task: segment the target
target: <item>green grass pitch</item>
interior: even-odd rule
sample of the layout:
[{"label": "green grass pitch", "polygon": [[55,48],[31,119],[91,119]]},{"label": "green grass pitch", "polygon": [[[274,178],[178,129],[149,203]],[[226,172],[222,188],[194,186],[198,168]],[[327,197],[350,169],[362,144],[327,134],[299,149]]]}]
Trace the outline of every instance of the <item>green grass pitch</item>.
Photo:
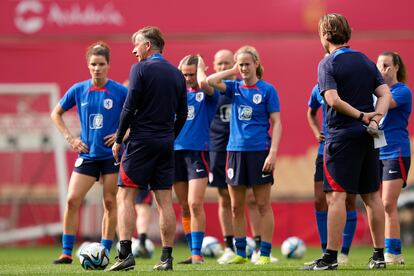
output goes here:
[{"label": "green grass pitch", "polygon": [[[340,267],[337,271],[321,272],[306,272],[296,270],[306,261],[313,260],[319,256],[320,252],[318,248],[308,248],[304,259],[300,260],[288,260],[281,255],[279,247],[273,250],[273,255],[280,259],[278,263],[264,266],[256,266],[250,263],[242,265],[218,265],[214,259],[206,259],[206,263],[202,265],[176,265],[176,261],[185,259],[189,254],[188,249],[183,246],[177,246],[174,250],[174,272],[153,272],[152,267],[157,261],[160,255],[160,249],[157,248],[152,259],[136,259],[136,265],[134,271],[124,272],[116,272],[110,273],[102,271],[86,271],[80,265],[76,256],[72,265],[53,265],[52,260],[58,256],[60,252],[60,248],[56,247],[0,247],[0,275],[58,275],[101,274],[108,275],[112,274],[123,275],[151,275],[158,274],[191,275],[260,275],[297,275],[322,273],[327,274],[370,275],[414,275],[414,249],[405,247],[404,254],[406,265],[402,266],[388,266],[386,270],[377,271],[371,271],[367,269],[367,261],[371,254],[372,249],[367,247],[352,247],[350,254],[350,264]],[[111,261],[113,261],[115,254],[114,249],[111,253]]]}]

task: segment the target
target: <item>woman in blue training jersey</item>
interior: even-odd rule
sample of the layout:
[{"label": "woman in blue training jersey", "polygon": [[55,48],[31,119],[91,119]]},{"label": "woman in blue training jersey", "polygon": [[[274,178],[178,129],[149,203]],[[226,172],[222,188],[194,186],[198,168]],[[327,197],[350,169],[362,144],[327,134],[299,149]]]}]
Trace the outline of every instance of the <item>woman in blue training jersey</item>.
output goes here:
[{"label": "woman in blue training jersey", "polygon": [[[244,46],[237,51],[235,55],[236,65],[231,69],[216,73],[207,78],[208,84],[228,96],[232,99],[232,109],[230,123],[230,135],[227,150],[228,151],[226,177],[231,199],[236,251],[237,255],[226,263],[233,264],[239,264],[247,262],[246,255],[245,209],[246,189],[252,187],[260,214],[261,238],[261,256],[255,265],[262,265],[271,263],[270,257],[274,227],[274,220],[270,197],[277,152],[281,135],[280,109],[278,96],[276,91],[272,85],[262,80],[263,70],[257,50],[250,46]],[[273,125],[272,140],[268,133],[270,127],[269,118]],[[242,80],[225,80],[239,74]]]},{"label": "woman in blue training jersey", "polygon": [[400,54],[393,52],[385,52],[379,55],[377,62],[377,66],[387,84],[390,88],[392,96],[392,100],[388,112],[380,124],[384,131],[387,142],[387,146],[380,148],[380,158],[382,166],[382,199],[385,210],[385,262],[392,264],[403,264],[404,260],[401,252],[400,225],[398,216],[397,203],[401,188],[405,187],[410,164],[411,155],[409,135],[407,130],[408,122],[412,107],[412,95],[410,90],[406,84],[406,69]]},{"label": "woman in blue training jersey", "polygon": [[[86,57],[91,79],[77,83],[68,90],[51,113],[51,117],[55,125],[65,138],[72,149],[79,153],[70,179],[63,221],[62,254],[54,263],[59,264],[72,264],[72,252],[78,225],[80,206],[86,194],[94,184],[101,176],[103,187],[103,203],[104,211],[102,223],[102,245],[110,251],[115,233],[117,218],[116,198],[117,188],[117,179],[119,167],[112,155],[111,147],[115,140],[115,135],[119,122],[120,113],[127,94],[127,89],[122,85],[112,80],[108,79],[107,75],[109,70],[110,50],[108,46],[102,42],[93,43],[87,50]],[[74,136],[67,127],[63,119],[63,114],[76,105],[81,126],[80,137]]]},{"label": "woman in blue training jersey", "polygon": [[174,146],[175,154],[175,166],[174,189],[182,211],[182,220],[183,228],[191,253],[191,257],[178,264],[199,264],[204,262],[201,252],[201,248],[204,236],[206,222],[204,208],[204,196],[208,181],[208,176],[209,170],[208,166],[209,132],[210,124],[214,114],[218,99],[218,94],[215,94],[213,89],[206,84],[206,67],[202,58],[198,55],[188,55],[181,60],[179,67],[186,80],[187,88],[187,95],[188,113],[186,122],[178,137],[176,138]]}]

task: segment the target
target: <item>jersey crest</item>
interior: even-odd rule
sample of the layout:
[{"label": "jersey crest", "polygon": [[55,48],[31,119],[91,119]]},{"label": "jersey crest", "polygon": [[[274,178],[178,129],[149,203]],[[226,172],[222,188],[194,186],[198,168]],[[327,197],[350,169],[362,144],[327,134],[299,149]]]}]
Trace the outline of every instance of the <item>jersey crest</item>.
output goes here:
[{"label": "jersey crest", "polygon": [[105,109],[109,109],[108,110],[112,108],[113,106],[113,100],[111,99],[104,99],[104,105]]},{"label": "jersey crest", "polygon": [[204,92],[197,92],[195,98],[197,102],[199,102],[203,101],[204,97]]},{"label": "jersey crest", "polygon": [[262,95],[260,94],[254,94],[253,97],[253,102],[256,104],[260,104],[262,101]]}]

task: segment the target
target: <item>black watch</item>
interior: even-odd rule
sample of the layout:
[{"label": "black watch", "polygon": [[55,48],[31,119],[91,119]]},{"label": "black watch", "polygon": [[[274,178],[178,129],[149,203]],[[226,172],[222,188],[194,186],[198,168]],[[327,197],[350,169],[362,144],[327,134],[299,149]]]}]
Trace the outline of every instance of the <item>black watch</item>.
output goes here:
[{"label": "black watch", "polygon": [[365,114],[362,112],[361,112],[358,118],[359,121],[362,121]]}]

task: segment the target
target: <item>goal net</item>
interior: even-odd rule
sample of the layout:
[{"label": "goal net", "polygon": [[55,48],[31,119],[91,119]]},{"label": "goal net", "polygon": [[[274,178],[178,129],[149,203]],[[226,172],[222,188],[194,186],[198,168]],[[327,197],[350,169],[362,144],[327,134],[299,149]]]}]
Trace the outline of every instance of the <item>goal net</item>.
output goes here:
[{"label": "goal net", "polygon": [[0,212],[0,244],[11,243],[22,240],[32,240],[47,236],[60,234],[62,230],[61,219],[64,208],[67,188],[67,176],[66,151],[64,142],[50,119],[50,112],[57,103],[60,96],[58,85],[51,83],[29,83],[23,84],[13,83],[7,84],[3,82],[0,86]]}]

